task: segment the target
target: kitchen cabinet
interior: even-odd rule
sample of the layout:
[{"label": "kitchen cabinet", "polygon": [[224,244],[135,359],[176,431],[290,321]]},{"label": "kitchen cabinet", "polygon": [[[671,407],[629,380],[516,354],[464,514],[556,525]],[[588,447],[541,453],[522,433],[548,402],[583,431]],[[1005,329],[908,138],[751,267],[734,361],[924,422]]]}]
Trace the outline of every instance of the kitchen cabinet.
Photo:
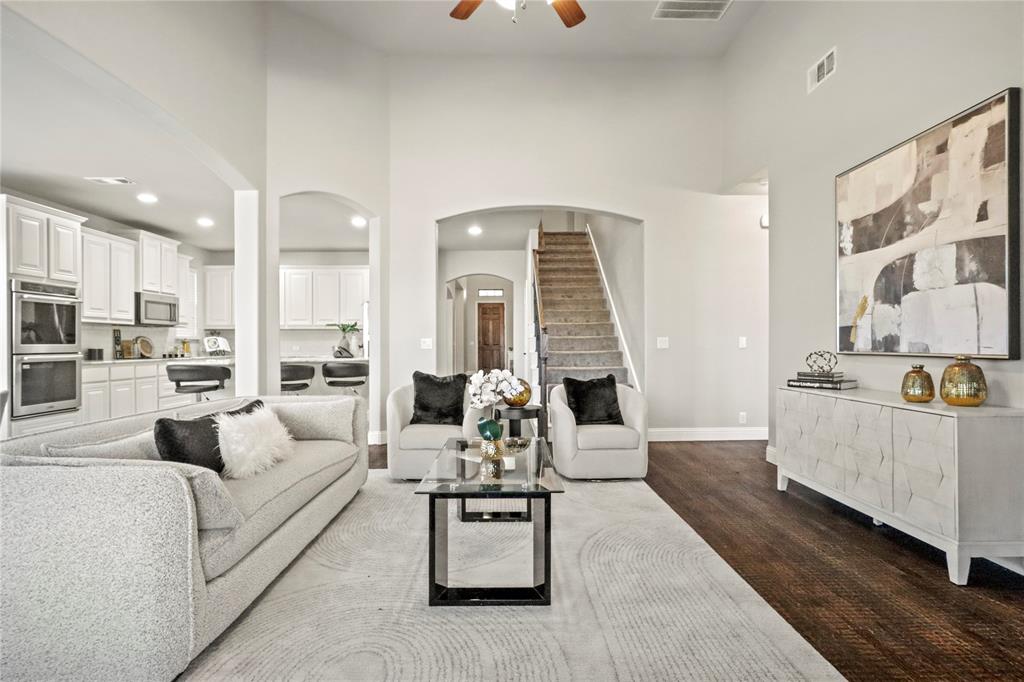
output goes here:
[{"label": "kitchen cabinet", "polygon": [[136,235],[139,247],[138,290],[171,295],[178,295],[178,270],[177,253],[179,242],[157,235],[142,231],[136,231]]},{"label": "kitchen cabinet", "polygon": [[95,383],[82,383],[82,400],[81,415],[83,423],[105,420],[110,418],[110,388],[109,381],[105,380]]},{"label": "kitchen cabinet", "polygon": [[5,195],[9,251],[9,272],[11,276],[38,279],[47,279],[66,284],[80,282],[80,230],[84,217],[11,196]]},{"label": "kitchen cabinet", "polygon": [[143,379],[137,379],[135,383],[135,413],[141,413],[155,411],[159,408],[158,402],[158,384],[156,376]]},{"label": "kitchen cabinet", "polygon": [[179,321],[176,332],[177,338],[195,338],[199,336],[196,315],[196,284],[194,274],[191,268],[192,258],[188,256],[178,255],[177,260],[179,296]]},{"label": "kitchen cabinet", "polygon": [[311,270],[284,270],[283,274],[284,280],[284,288],[282,295],[285,302],[284,307],[285,315],[282,321],[286,327],[305,327],[312,326],[313,320],[313,298],[312,275]]},{"label": "kitchen cabinet", "polygon": [[369,268],[365,266],[339,266],[308,268],[282,267],[280,281],[280,328],[299,329],[321,329],[329,325],[344,321],[361,322],[363,318],[363,306],[369,297]]},{"label": "kitchen cabinet", "polygon": [[136,399],[135,395],[136,383],[133,378],[110,382],[110,418],[116,418],[128,416],[135,414],[136,407],[135,405]]},{"label": "kitchen cabinet", "polygon": [[82,266],[82,322],[107,323],[116,322],[133,323],[134,319],[135,246],[131,241],[89,229],[83,227],[81,238]]},{"label": "kitchen cabinet", "polygon": [[233,306],[234,284],[233,280],[234,266],[206,266],[204,270],[203,325],[204,329],[229,329],[234,327],[234,313]]}]

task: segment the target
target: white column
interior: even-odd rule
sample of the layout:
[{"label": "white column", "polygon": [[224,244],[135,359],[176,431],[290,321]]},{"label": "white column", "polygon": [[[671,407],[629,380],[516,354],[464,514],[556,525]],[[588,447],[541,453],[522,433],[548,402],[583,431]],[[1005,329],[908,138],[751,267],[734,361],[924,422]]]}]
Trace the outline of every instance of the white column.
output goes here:
[{"label": "white column", "polygon": [[235,390],[237,395],[261,395],[266,385],[264,368],[261,362],[261,350],[265,348],[265,334],[261,325],[261,301],[265,300],[265,278],[261,265],[265,238],[260,227],[259,212],[259,192],[254,190],[234,191],[234,231],[235,253],[234,259],[235,379]]}]

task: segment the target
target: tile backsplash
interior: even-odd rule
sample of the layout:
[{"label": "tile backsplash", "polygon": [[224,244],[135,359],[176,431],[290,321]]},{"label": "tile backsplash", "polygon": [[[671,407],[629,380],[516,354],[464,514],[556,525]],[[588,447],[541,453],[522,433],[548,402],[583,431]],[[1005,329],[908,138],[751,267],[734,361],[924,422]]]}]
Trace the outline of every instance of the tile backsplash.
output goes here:
[{"label": "tile backsplash", "polygon": [[[141,335],[147,337],[153,341],[155,357],[159,357],[166,353],[172,352],[175,346],[181,344],[182,340],[177,338],[175,327],[157,327],[122,325],[96,324],[82,323],[82,352],[90,348],[103,348],[104,359],[114,359],[113,334],[113,329],[120,329],[122,340],[129,340]],[[201,339],[191,339],[193,356],[202,354]],[[229,338],[229,343],[234,340]]]}]

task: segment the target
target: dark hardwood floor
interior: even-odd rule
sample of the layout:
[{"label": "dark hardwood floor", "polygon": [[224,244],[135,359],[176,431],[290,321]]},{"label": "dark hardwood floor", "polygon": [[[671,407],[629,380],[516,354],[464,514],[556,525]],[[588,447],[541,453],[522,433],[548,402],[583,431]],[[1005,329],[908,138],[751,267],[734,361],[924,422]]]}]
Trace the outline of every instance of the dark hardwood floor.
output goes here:
[{"label": "dark hardwood floor", "polygon": [[[701,443],[651,443],[647,483],[763,597],[845,676],[852,680],[1024,679],[1024,578],[984,561],[974,560],[968,587],[957,587],[948,581],[943,553],[888,527],[874,527],[870,519],[791,481],[787,494],[775,491],[775,467],[764,461],[765,442],[705,442]],[[371,446],[371,468],[386,468],[386,446]]]}]

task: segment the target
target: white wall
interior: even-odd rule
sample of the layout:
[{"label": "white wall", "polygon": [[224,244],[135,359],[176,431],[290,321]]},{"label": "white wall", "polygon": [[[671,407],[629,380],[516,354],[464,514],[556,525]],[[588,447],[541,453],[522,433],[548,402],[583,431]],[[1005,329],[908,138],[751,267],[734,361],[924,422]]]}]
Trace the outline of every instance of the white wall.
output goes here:
[{"label": "white wall", "polygon": [[[813,349],[835,349],[835,291],[834,176],[1007,87],[1024,85],[1024,3],[971,2],[773,2],[764,4],[730,49],[724,61],[726,85],[725,185],[742,180],[761,167],[770,175],[771,223],[770,311],[771,387],[783,384],[788,375],[802,367],[805,354]],[[902,374],[919,358],[844,356],[839,366],[866,387],[898,391]],[[1024,406],[1024,361],[980,361],[988,379],[991,403]],[[803,75],[808,67],[834,45],[838,48],[837,73],[808,96]],[[948,358],[924,358],[925,365],[937,380]]]},{"label": "white wall", "polygon": [[605,277],[610,296],[609,310],[613,302],[620,325],[620,341],[624,354],[627,346],[641,388],[646,387],[645,370],[646,342],[644,270],[644,244],[642,224],[607,215],[587,214],[583,216],[584,226],[589,226]]},{"label": "white wall", "polygon": [[[507,288],[511,285],[513,291],[507,292],[506,311],[506,334],[512,342],[514,363],[517,373],[523,374],[525,349],[523,345],[525,317],[524,300],[525,274],[522,267],[523,251],[439,251],[437,258],[437,297],[433,305],[436,309],[438,323],[437,327],[436,370],[445,373],[453,371],[449,362],[451,345],[451,325],[445,314],[446,283],[454,279],[475,274],[495,275],[506,280],[503,285],[498,280],[494,286]],[[465,327],[465,356],[469,361],[466,368],[476,369],[476,291],[473,283],[466,298]],[[470,347],[469,340],[475,344]]]},{"label": "white wall", "polygon": [[[560,60],[410,57],[391,60],[391,309],[402,312],[392,316],[390,365],[392,384],[403,383],[415,368],[430,371],[436,366],[436,351],[420,350],[420,338],[437,338],[437,286],[433,224],[440,218],[495,206],[568,206],[620,214],[645,221],[645,290],[662,292],[663,305],[648,304],[646,312],[646,359],[652,428],[737,426],[738,403],[716,388],[694,391],[697,365],[711,360],[699,354],[693,317],[708,284],[699,278],[696,243],[701,230],[726,223],[733,209],[729,199],[708,194],[720,186],[721,134],[721,83],[714,63],[646,60],[604,62]],[[728,368],[737,339],[724,332],[709,345],[726,349],[713,365]],[[670,336],[671,349],[655,352],[653,345],[656,336]],[[715,284],[742,292],[743,284],[721,277]],[[729,254],[720,254],[719,271],[729,271]]]}]

